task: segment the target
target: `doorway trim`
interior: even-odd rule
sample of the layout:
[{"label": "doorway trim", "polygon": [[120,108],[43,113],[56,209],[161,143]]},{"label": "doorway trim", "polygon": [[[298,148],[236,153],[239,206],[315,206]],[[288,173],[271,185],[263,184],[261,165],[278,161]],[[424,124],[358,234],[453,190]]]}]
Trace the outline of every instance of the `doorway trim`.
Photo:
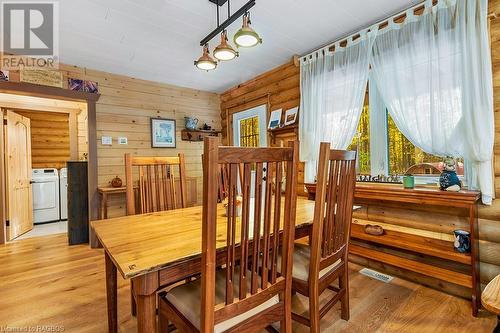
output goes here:
[{"label": "doorway trim", "polygon": [[[23,82],[0,82],[0,92],[4,93],[35,97],[39,97],[80,102],[87,103],[88,123],[88,183],[89,195],[88,199],[89,203],[89,220],[97,220],[98,214],[97,171],[98,173],[97,162],[97,143],[96,120],[96,104],[100,97],[100,94],[74,91],[66,89],[54,87],[37,85]],[[0,244],[4,244],[6,240],[5,198],[5,181],[3,178],[4,170],[3,155],[0,167],[2,174],[0,178],[0,203],[0,218],[2,225],[0,229]],[[92,231],[90,234],[90,244],[95,246],[95,242]],[[3,135],[1,141],[3,147]]]},{"label": "doorway trim", "polygon": [[239,146],[239,139],[240,133],[239,126],[239,122],[243,120],[257,116],[259,120],[259,135],[260,133],[259,142],[259,147],[267,147],[267,112],[268,104],[263,104],[258,106],[232,114],[232,130],[233,136],[232,140],[234,146]]}]

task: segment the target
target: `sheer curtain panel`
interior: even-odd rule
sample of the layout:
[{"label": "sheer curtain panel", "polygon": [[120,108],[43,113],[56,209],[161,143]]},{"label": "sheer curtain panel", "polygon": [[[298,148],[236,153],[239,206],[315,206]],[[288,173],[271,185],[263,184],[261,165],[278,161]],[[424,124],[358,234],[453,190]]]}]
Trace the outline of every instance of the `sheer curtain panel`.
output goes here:
[{"label": "sheer curtain panel", "polygon": [[440,0],[436,6],[432,7],[432,1],[427,1],[424,14],[417,16],[410,9],[404,22],[399,24],[390,19],[387,27],[379,31],[373,46],[372,66],[373,76],[387,109],[400,131],[416,146],[431,154],[461,156],[467,161],[468,167],[467,181],[470,187],[481,189],[483,202],[490,205],[493,195],[492,158],[494,134],[492,75],[487,25],[487,0]]},{"label": "sheer curtain panel", "polygon": [[377,29],[371,32],[363,31],[358,39],[354,40],[350,38],[345,47],[341,47],[339,43],[334,44],[334,51],[330,52],[330,46],[316,52],[301,59],[300,65],[301,69],[301,103],[299,118],[300,159],[306,162],[305,175],[305,182],[313,182],[316,174],[316,160],[318,156],[320,142],[330,142],[333,149],[346,149],[356,133],[357,126],[362,109],[368,76],[371,52]]}]

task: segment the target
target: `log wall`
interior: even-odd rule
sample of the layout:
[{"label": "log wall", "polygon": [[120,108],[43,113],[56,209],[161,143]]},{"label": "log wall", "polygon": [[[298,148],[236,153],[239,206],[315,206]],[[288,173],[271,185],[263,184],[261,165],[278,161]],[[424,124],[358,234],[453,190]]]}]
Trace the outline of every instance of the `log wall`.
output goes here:
[{"label": "log wall", "polygon": [[[137,79],[93,70],[70,66],[61,66],[65,77],[79,78],[98,82],[101,96],[96,106],[97,132],[98,186],[109,186],[109,182],[116,176],[125,181],[124,160],[124,153],[130,153],[137,156],[176,156],[181,152],[185,154],[188,186],[188,197],[191,204],[201,204],[202,177],[201,158],[203,147],[202,142],[187,142],[181,140],[181,131],[184,127],[184,116],[193,116],[199,119],[199,124],[207,123],[215,128],[220,128],[219,105],[219,98],[217,94],[165,84]],[[151,148],[150,122],[152,117],[176,119],[176,148]],[[108,218],[125,215],[125,196],[116,195],[109,198]],[[110,136],[114,139],[112,146],[105,146],[101,144],[101,136]],[[128,145],[119,145],[117,141],[118,137],[127,137]],[[80,145],[85,146],[86,136],[79,136]],[[80,117],[86,117],[85,113]]]},{"label": "log wall", "polygon": [[[203,148],[203,142],[187,142],[181,140],[181,131],[184,127],[184,116],[193,116],[199,119],[199,125],[206,123],[217,129],[221,127],[219,112],[220,101],[218,94],[133,78],[79,67],[60,64],[60,70],[63,74],[63,79],[66,87],[68,78],[91,80],[98,83],[101,96],[96,106],[96,112],[98,179],[98,186],[109,186],[110,181],[117,176],[125,181],[124,158],[124,153],[130,153],[137,156],[176,156],[181,152],[185,154],[188,189],[188,200],[191,205],[201,204],[202,178],[201,156]],[[151,148],[150,120],[157,117],[176,120],[176,136],[177,144],[176,148]],[[77,138],[78,158],[82,158],[84,153],[88,152],[86,126],[87,113],[84,111],[79,114],[79,133]],[[112,195],[109,200],[108,217],[125,216],[125,195]],[[111,146],[101,145],[101,136],[111,136],[113,141]],[[125,137],[129,140],[127,145],[118,145],[118,137]],[[19,80],[18,75],[11,74],[11,81]]]},{"label": "log wall", "polygon": [[[486,283],[500,272],[500,1],[490,0],[489,5],[489,12],[496,12],[498,18],[490,20],[491,44],[493,71],[495,124],[496,134],[494,151],[495,155],[494,170],[496,195],[499,199],[495,200],[492,206],[481,206],[479,210],[481,277],[482,282]],[[266,94],[270,95],[270,110],[278,109],[286,104],[286,108],[299,104],[299,69],[290,62],[241,84],[221,94],[221,114],[224,136],[231,138],[231,115],[239,111],[265,103],[267,98]],[[354,218],[362,219],[377,223],[386,223],[396,227],[408,227],[427,232],[431,232],[439,237],[450,238],[452,230],[466,227],[466,221],[459,213],[448,209],[427,207],[379,205],[371,205],[354,213]],[[471,294],[462,288],[417,274],[359,257],[352,256],[352,260],[364,265],[395,275],[403,276],[412,280],[459,295],[465,296]]]},{"label": "log wall", "polygon": [[[234,114],[260,105],[267,105],[268,117],[273,110],[282,109],[282,116],[283,118],[286,110],[298,106],[300,102],[300,93],[299,84],[300,76],[299,69],[292,60],[290,62],[264,73],[221,94],[220,116],[222,121],[222,130],[223,142],[232,146],[233,130],[233,123],[232,119]],[[273,141],[268,134],[268,143],[272,146],[284,146],[286,141],[295,139],[296,135],[292,132],[278,134]],[[298,190],[299,194],[306,195],[303,184],[304,180],[303,172],[304,168],[303,164],[299,165]]]}]

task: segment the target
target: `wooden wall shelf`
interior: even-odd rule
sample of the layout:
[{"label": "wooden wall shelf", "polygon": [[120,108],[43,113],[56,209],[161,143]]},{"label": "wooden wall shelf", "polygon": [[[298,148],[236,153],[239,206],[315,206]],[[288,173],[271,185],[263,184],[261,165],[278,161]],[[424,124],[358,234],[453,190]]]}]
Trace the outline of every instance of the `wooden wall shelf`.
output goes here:
[{"label": "wooden wall shelf", "polygon": [[181,132],[181,139],[184,141],[191,141],[196,142],[203,141],[205,137],[212,136],[218,136],[222,132],[219,130],[193,130],[183,129]]},{"label": "wooden wall shelf", "polygon": [[289,134],[294,134],[298,137],[298,125],[296,124],[292,124],[294,125],[290,125],[283,127],[281,127],[270,130],[268,128],[268,132],[271,138],[272,143],[275,144],[276,142],[276,137],[280,135]]}]

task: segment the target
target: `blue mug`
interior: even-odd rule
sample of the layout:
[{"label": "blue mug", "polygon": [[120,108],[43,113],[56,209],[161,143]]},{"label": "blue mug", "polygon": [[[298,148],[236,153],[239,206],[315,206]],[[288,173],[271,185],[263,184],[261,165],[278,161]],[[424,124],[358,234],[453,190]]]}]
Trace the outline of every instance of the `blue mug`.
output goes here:
[{"label": "blue mug", "polygon": [[454,248],[457,252],[464,253],[470,253],[471,242],[470,241],[470,234],[468,231],[460,230],[455,230],[454,233],[455,240],[454,241]]}]

